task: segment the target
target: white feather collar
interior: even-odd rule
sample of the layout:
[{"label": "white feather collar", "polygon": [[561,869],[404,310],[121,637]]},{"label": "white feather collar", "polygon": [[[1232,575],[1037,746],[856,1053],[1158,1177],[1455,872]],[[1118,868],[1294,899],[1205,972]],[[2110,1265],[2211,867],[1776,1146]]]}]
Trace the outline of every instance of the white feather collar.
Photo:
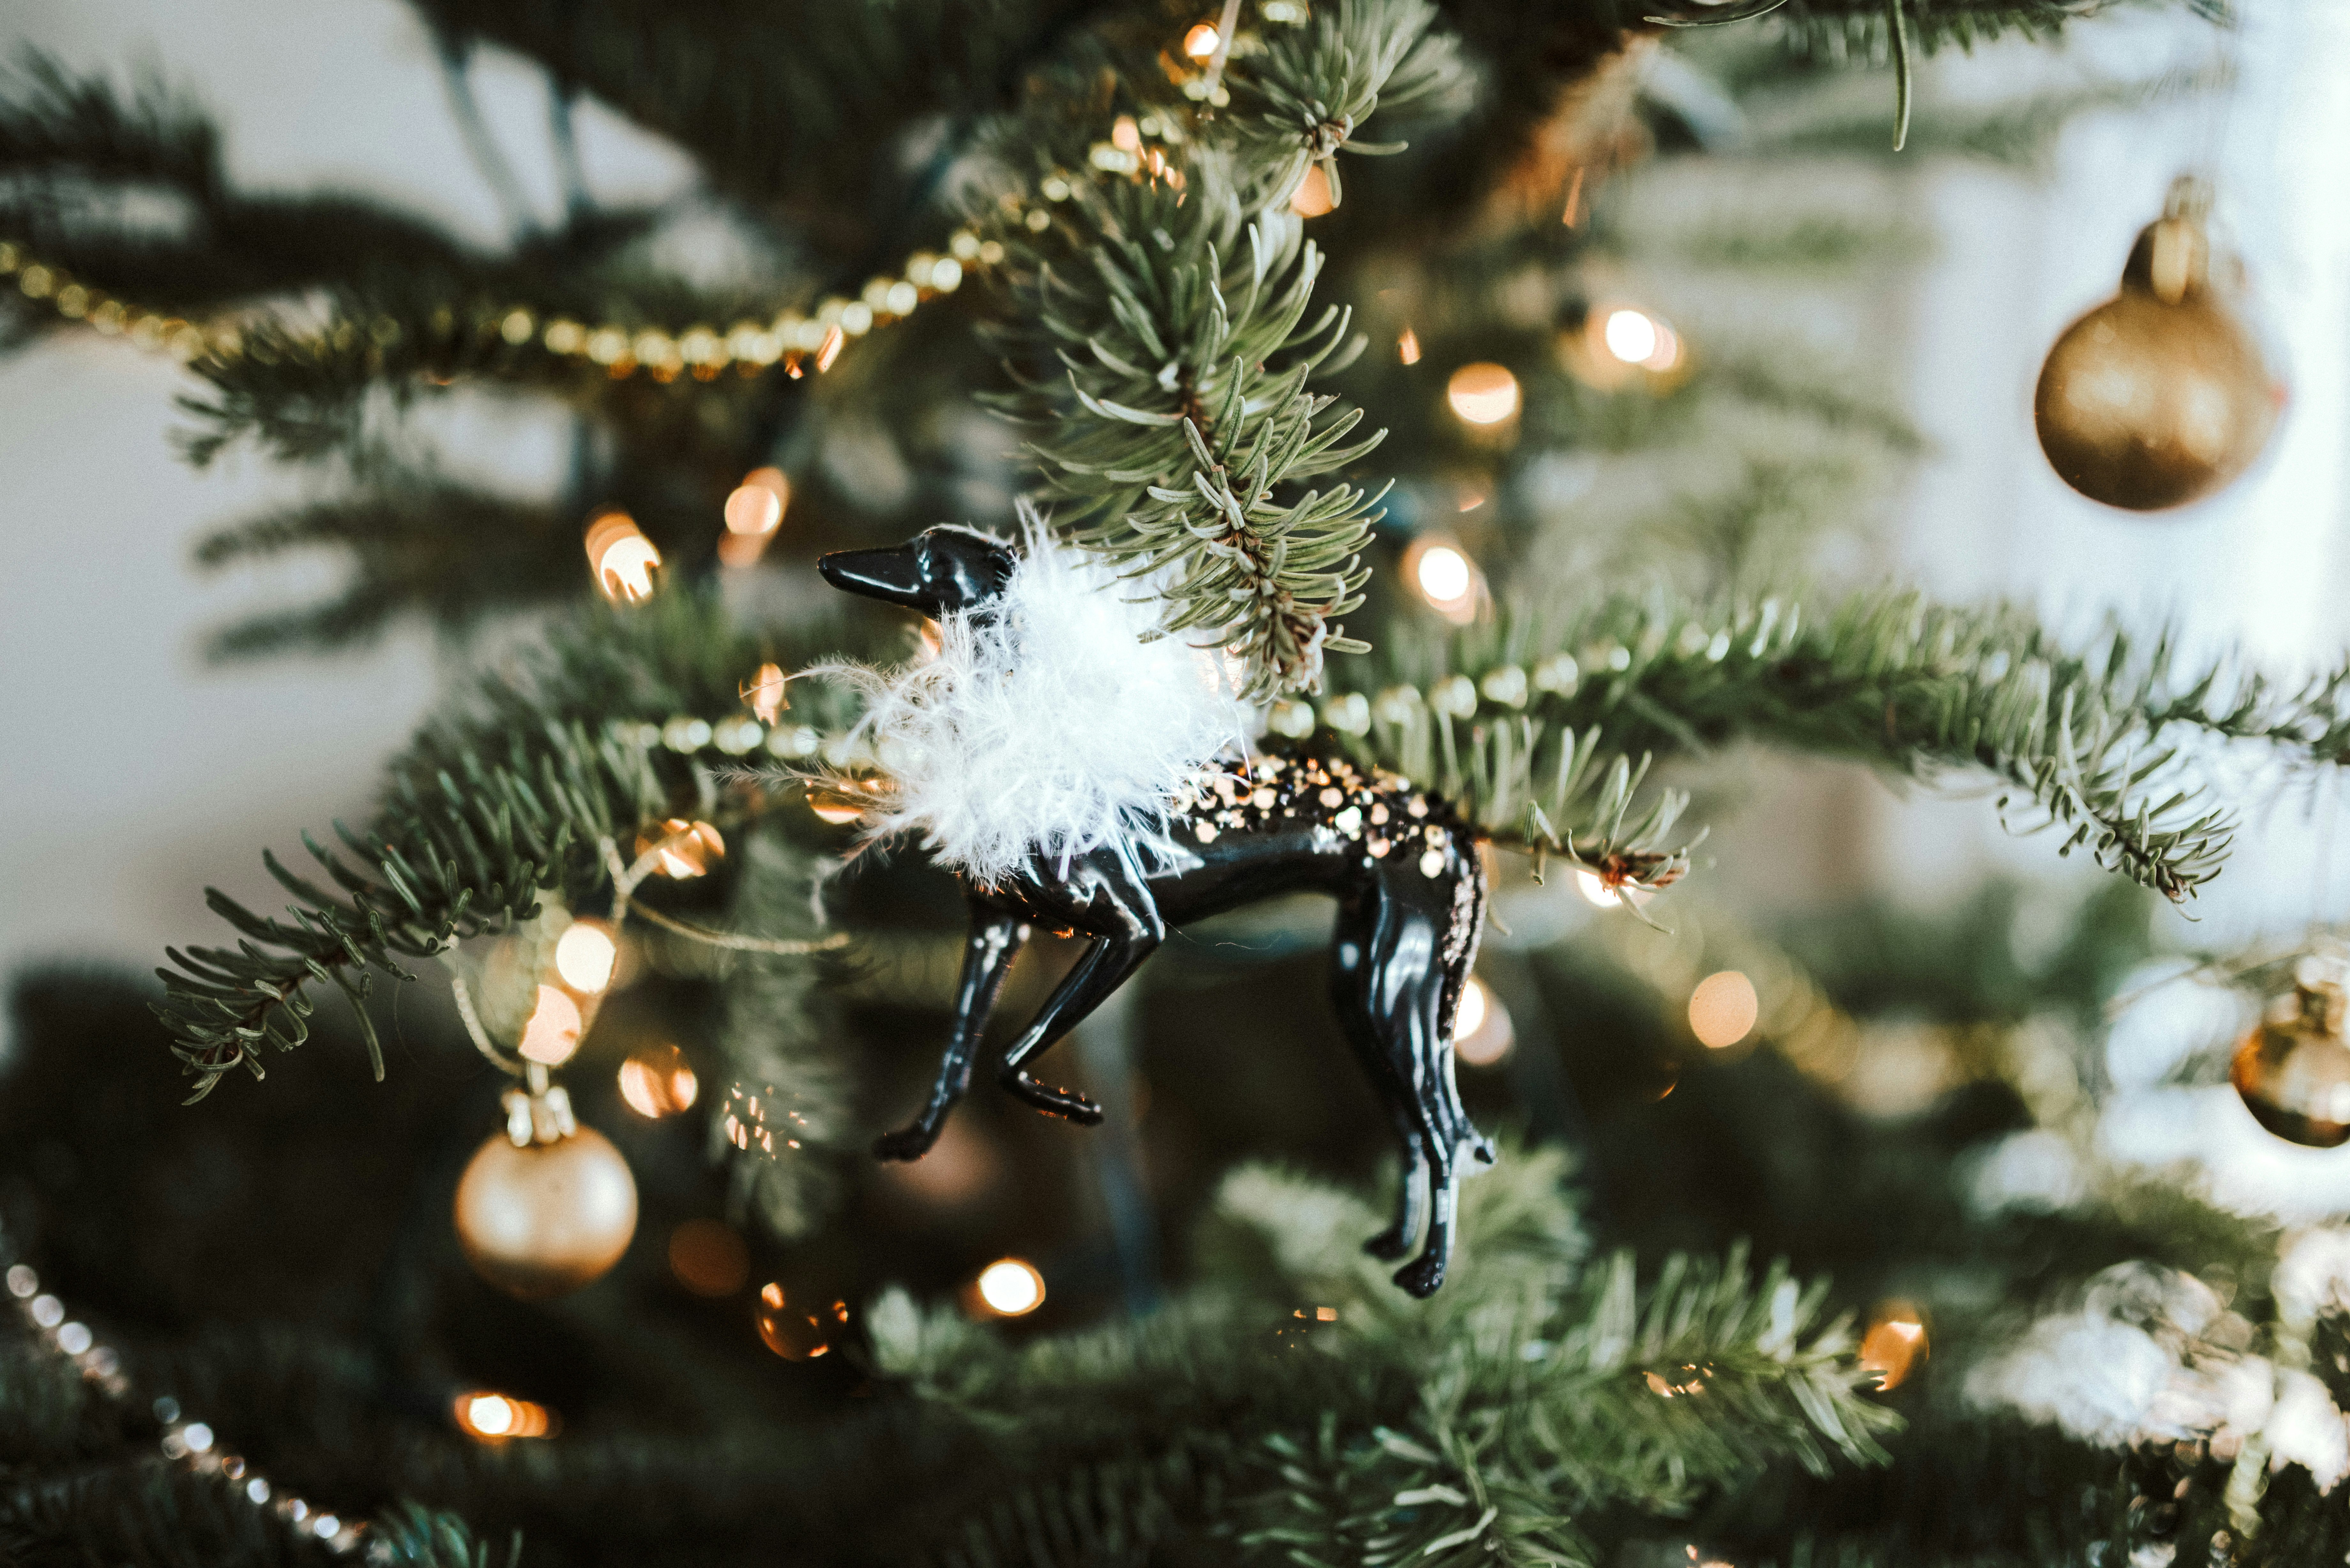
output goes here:
[{"label": "white feather collar", "polygon": [[1162,836],[1170,798],[1200,766],[1245,742],[1247,713],[1215,653],[1157,633],[1162,602],[1142,582],[1120,581],[1104,562],[1032,524],[1020,562],[992,614],[952,614],[942,624],[938,655],[889,671],[847,662],[824,668],[859,688],[867,707],[858,732],[883,770],[863,820],[868,840],[911,833],[943,864],[989,885],[1006,879],[1036,856],[1061,862],[1107,846],[1147,857]]}]

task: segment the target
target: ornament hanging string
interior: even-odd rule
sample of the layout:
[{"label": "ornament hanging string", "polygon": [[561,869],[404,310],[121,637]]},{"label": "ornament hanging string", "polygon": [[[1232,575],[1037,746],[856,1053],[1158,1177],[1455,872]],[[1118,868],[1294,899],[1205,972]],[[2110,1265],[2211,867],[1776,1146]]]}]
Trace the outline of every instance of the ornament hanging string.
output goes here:
[{"label": "ornament hanging string", "polygon": [[[808,956],[845,949],[852,938],[845,931],[814,939],[772,939],[708,929],[633,902],[634,890],[660,867],[662,852],[686,835],[672,834],[646,850],[633,864],[623,864],[614,839],[605,837],[600,843],[615,889],[610,919],[617,930],[633,915],[687,940],[725,950],[779,956]],[[546,1093],[547,1069],[541,1064],[511,1058],[494,1040],[482,1019],[463,974],[451,971],[452,993],[462,1023],[477,1051],[509,1075],[526,1079],[534,1095]],[[587,997],[579,1031],[583,1036],[592,1024],[601,994]]]}]

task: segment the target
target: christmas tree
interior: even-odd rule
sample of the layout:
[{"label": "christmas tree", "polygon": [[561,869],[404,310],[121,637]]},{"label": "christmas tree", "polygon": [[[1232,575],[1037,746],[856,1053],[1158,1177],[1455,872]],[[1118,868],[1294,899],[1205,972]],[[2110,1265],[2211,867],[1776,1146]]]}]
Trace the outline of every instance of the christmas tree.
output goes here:
[{"label": "christmas tree", "polygon": [[[2251,1165],[2350,1139],[2344,956],[2321,939],[2206,954],[2161,919],[2220,877],[2249,809],[2350,757],[2350,664],[2303,680],[2112,619],[2084,629],[1842,569],[1926,446],[1891,387],[1773,329],[1772,298],[1914,260],[1928,236],[1870,195],[1961,159],[2028,171],[2074,114],[2118,103],[2181,114],[2218,84],[2126,77],[1938,95],[1929,62],[1977,46],[2062,45],[2074,0],[933,0],[692,8],[414,1],[462,136],[511,234],[480,244],[382,198],[246,189],[203,106],[26,52],[0,86],[0,311],[17,347],[68,334],[176,358],[184,457],[299,472],[302,495],[205,538],[213,565],[329,553],[341,586],[220,628],[212,652],[241,670],[432,625],[466,668],[385,774],[374,815],[264,849],[274,902],[230,898],[149,978],[84,965],[17,975],[0,1096],[0,1560],[29,1563],[1152,1563],[1724,1564],[2319,1563],[2350,1552],[2350,1232],[2116,1140],[2115,1107],[2229,1079]],[[2226,486],[2268,441],[2275,385],[2196,179],[2138,236],[2112,236],[2120,291],[2051,355],[2035,412],[2056,472],[2093,498],[2152,510]],[[1984,792],[1981,810],[2100,873],[1831,908],[1741,896],[1731,852],[1706,839],[1772,753]],[[575,122],[592,108],[682,150],[690,201],[599,201]],[[484,60],[540,74],[561,212],[535,205],[475,88]],[[563,436],[560,482],[526,492],[463,453],[525,416]],[[2224,39],[2210,3],[2168,10]]]}]

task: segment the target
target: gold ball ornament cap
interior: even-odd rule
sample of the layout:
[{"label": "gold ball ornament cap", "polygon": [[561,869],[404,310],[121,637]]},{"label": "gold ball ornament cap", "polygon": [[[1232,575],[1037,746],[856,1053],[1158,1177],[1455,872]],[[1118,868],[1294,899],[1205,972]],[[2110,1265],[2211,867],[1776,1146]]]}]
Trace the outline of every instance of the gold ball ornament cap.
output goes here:
[{"label": "gold ball ornament cap", "polygon": [[2249,1111],[2267,1131],[2285,1140],[2308,1147],[2334,1148],[2350,1140],[2350,1044],[2344,1039],[2345,993],[2337,983],[2305,983],[2271,1006],[2268,1017],[2241,1041],[2230,1063],[2230,1080]]},{"label": "gold ball ornament cap", "polygon": [[[2059,476],[2080,493],[2108,505],[2141,513],[2180,506],[2210,494],[2244,472],[2265,449],[2283,398],[2254,337],[2213,280],[2214,259],[2204,218],[2210,192],[2196,181],[2175,183],[2166,214],[2138,235],[2116,297],[2085,315],[2060,337],[2045,361],[2034,395],[2035,424],[2043,451]],[[2234,269],[2233,258],[2220,258],[2224,274]]]},{"label": "gold ball ornament cap", "polygon": [[537,1302],[565,1293],[599,1278],[625,1253],[637,1226],[638,1195],[629,1167],[617,1147],[592,1128],[581,1127],[555,1140],[517,1147],[503,1130],[486,1140],[466,1167],[453,1200],[456,1231],[468,1260],[484,1281],[519,1300]]}]

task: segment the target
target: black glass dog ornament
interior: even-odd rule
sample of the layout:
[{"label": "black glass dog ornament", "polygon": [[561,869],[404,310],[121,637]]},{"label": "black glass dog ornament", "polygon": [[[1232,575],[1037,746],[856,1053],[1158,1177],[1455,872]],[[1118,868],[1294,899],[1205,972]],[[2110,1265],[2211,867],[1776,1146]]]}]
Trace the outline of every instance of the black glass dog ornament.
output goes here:
[{"label": "black glass dog ornament", "polygon": [[[1425,1298],[1442,1284],[1453,1241],[1458,1185],[1465,1158],[1492,1162],[1493,1147],[1471,1125],[1459,1097],[1450,1042],[1457,1008],[1472,967],[1485,909],[1486,886],[1473,831],[1440,799],[1336,757],[1308,753],[1202,767],[1170,805],[1161,852],[1142,857],[1107,847],[1066,859],[1033,856],[1024,871],[990,887],[964,878],[972,918],[951,1033],[927,1105],[911,1125],[878,1141],[879,1158],[913,1161],[928,1152],[971,1079],[974,1057],[1000,983],[1034,926],[1076,932],[1090,940],[1079,960],[1004,1055],[998,1076],[1003,1088],[1045,1113],[1092,1126],[1102,1111],[1082,1095],[1036,1082],[1027,1068],[1117,990],[1175,927],[1266,898],[1305,889],[1335,895],[1337,904],[1330,990],[1345,1036],[1391,1116],[1405,1166],[1394,1221],[1366,1245],[1378,1258],[1404,1257],[1428,1219],[1426,1246],[1394,1275],[1404,1291]],[[830,585],[938,618],[988,616],[1017,564],[1008,546],[971,530],[941,525],[896,548],[829,553],[817,565]]]}]

